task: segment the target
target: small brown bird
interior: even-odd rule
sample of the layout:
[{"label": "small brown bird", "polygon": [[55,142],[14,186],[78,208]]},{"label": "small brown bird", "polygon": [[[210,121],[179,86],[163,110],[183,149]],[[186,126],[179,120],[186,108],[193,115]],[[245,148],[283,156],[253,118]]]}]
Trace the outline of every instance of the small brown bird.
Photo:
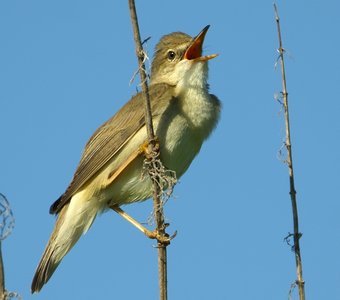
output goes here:
[{"label": "small brown bird", "polygon": [[[142,177],[143,167],[143,154],[139,151],[148,140],[144,117],[143,93],[138,93],[94,133],[86,145],[73,179],[65,192],[50,208],[50,213],[58,215],[55,226],[34,276],[31,288],[32,292],[38,292],[49,279],[61,261],[82,235],[89,229],[97,215],[112,206],[118,206],[148,199],[152,196],[152,185],[149,176]],[[157,45],[152,65],[149,90],[154,128],[160,144],[160,158],[167,169],[175,171],[178,178],[184,173],[200,150],[203,143],[208,137],[217,124],[220,114],[220,102],[215,95],[209,94],[208,85],[208,60],[218,55],[202,56],[202,45],[209,26],[206,26],[194,39],[185,33],[175,32],[164,36]]]}]

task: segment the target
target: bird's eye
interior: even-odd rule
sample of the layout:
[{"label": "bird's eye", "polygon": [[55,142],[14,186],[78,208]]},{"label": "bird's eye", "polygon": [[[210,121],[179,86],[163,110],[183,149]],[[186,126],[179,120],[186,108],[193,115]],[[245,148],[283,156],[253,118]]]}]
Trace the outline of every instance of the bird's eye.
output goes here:
[{"label": "bird's eye", "polygon": [[175,59],[176,55],[176,54],[173,50],[169,50],[167,54],[168,60],[173,61]]}]

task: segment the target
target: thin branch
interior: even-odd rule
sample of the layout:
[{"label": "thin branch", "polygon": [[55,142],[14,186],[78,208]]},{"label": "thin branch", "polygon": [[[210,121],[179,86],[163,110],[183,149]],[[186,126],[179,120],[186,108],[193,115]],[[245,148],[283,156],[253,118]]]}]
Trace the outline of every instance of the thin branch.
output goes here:
[{"label": "thin branch", "polygon": [[287,91],[286,80],[284,58],[284,53],[285,51],[282,45],[282,39],[281,34],[280,21],[277,8],[275,4],[274,5],[275,17],[277,26],[279,45],[278,51],[281,68],[282,84],[282,91],[283,103],[285,119],[285,127],[286,135],[285,144],[287,151],[287,158],[286,162],[288,167],[289,174],[290,190],[291,203],[292,205],[294,233],[293,235],[294,239],[294,244],[293,248],[295,255],[296,265],[297,279],[295,283],[298,287],[299,291],[299,296],[300,300],[305,300],[305,295],[304,282],[302,274],[302,263],[299,240],[302,234],[299,231],[299,224],[297,203],[295,186],[294,175],[292,152],[291,140],[290,133],[290,124],[288,104],[288,93]]},{"label": "thin branch", "polygon": [[19,293],[15,292],[10,292],[6,290],[5,285],[5,275],[2,254],[2,241],[8,237],[11,233],[14,227],[15,220],[9,203],[6,197],[0,192],[0,300],[4,300],[11,299],[14,297],[20,300],[23,300]]},{"label": "thin branch", "polygon": [[5,284],[4,269],[3,265],[2,252],[1,248],[2,244],[0,239],[0,299],[3,300],[5,299],[6,295]]},{"label": "thin branch", "polygon": [[[129,7],[134,36],[139,67],[139,72],[142,86],[142,90],[145,98],[145,118],[149,143],[149,153],[155,158],[159,156],[159,149],[157,149],[157,144],[153,127],[150,100],[144,61],[146,56],[142,47],[136,11],[134,0],[129,0]],[[159,278],[160,300],[167,300],[167,258],[166,247],[170,243],[158,240],[158,262]],[[162,191],[160,189],[157,179],[152,178],[153,188],[153,194],[154,212],[157,230],[161,236],[166,236],[165,229],[164,216],[162,204],[160,197]]]}]

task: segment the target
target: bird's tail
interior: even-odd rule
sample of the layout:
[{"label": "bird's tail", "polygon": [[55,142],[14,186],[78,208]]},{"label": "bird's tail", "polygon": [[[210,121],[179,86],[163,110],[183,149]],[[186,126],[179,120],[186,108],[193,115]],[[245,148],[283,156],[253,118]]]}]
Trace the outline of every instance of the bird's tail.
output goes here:
[{"label": "bird's tail", "polygon": [[71,249],[78,240],[82,234],[86,233],[92,224],[99,210],[97,201],[92,201],[89,199],[84,200],[81,196],[82,193],[78,193],[72,197],[71,201],[63,207],[58,216],[55,226],[45,250],[37,268],[32,282],[31,289],[32,293],[39,292],[45,283],[47,282],[54,272],[63,258]]}]

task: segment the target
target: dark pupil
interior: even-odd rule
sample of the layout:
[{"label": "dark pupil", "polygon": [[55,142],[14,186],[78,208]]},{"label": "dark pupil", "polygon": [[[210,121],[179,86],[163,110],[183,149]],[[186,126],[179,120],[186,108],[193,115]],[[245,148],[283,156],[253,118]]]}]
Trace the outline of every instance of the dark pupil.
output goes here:
[{"label": "dark pupil", "polygon": [[176,55],[174,51],[169,51],[168,54],[168,59],[173,60],[174,59]]}]

